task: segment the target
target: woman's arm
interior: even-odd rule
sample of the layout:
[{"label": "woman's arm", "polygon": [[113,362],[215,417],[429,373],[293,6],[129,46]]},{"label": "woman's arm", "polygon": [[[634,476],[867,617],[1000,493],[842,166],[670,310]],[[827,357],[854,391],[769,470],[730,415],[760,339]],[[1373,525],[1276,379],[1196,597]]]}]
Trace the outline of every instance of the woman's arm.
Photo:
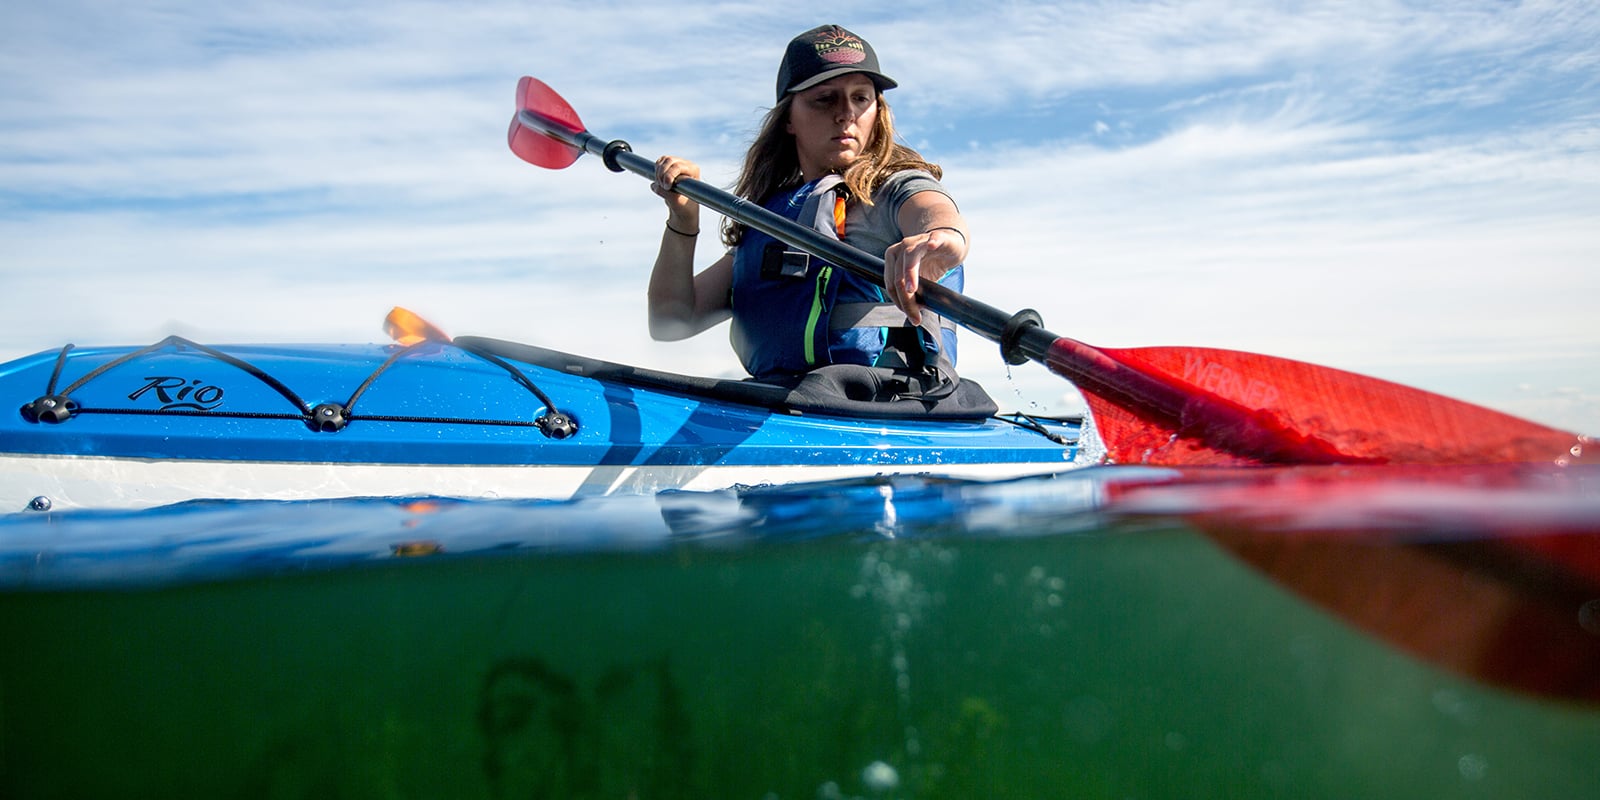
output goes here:
[{"label": "woman's arm", "polygon": [[671,231],[666,231],[648,288],[649,330],[652,338],[659,341],[671,341],[689,338],[731,317],[729,298],[732,282],[732,254],[726,254],[697,275],[691,271],[694,242]]},{"label": "woman's arm", "polygon": [[648,287],[648,325],[652,338],[658,340],[678,340],[691,337],[730,317],[729,294],[732,282],[732,255],[728,253],[697,275],[693,272],[694,251],[700,232],[700,205],[670,189],[678,178],[699,178],[700,170],[693,162],[665,155],[656,161],[656,177],[651,188],[665,200],[669,212]]},{"label": "woman's arm", "polygon": [[888,298],[905,312],[913,324],[921,323],[921,308],[915,297],[923,280],[936,281],[947,272],[965,261],[970,249],[966,223],[952,200],[939,191],[920,191],[908,198],[899,209],[897,221],[905,236],[901,241],[889,247],[885,254],[885,288]]}]

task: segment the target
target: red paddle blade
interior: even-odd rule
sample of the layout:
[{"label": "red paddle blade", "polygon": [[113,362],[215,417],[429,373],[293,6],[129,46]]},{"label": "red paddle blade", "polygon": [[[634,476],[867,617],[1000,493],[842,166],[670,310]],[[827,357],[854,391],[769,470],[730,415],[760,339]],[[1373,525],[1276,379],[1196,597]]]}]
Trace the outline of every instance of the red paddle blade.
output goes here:
[{"label": "red paddle blade", "polygon": [[544,122],[566,129],[575,135],[586,130],[577,114],[563,98],[543,82],[535,78],[524,76],[519,81],[517,92],[518,116],[513,116],[508,134],[508,142],[512,151],[520,158],[537,166],[552,169],[562,169],[574,163],[582,154],[582,149],[552,136],[529,128],[519,118],[521,113],[527,112],[542,118]]},{"label": "red paddle blade", "polygon": [[[1403,385],[1331,368],[1270,356],[1207,348],[1165,347],[1096,350],[1064,338],[1053,344],[1048,366],[1077,383],[1088,399],[1097,428],[1113,462],[1171,465],[1222,466],[1303,463],[1473,464],[1515,462],[1575,463],[1596,461],[1596,446],[1585,437]],[[1099,357],[1090,380],[1083,380],[1084,350]],[[1143,395],[1156,396],[1157,402],[1141,401]]]}]

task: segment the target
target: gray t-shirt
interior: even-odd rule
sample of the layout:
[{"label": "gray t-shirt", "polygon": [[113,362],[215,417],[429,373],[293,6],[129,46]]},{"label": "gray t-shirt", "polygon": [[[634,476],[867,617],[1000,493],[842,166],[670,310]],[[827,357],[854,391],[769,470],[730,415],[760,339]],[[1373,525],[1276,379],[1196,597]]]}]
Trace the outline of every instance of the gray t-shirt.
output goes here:
[{"label": "gray t-shirt", "polygon": [[882,257],[888,247],[902,240],[906,234],[899,229],[898,213],[905,201],[915,194],[924,191],[935,191],[948,197],[948,193],[930,173],[922,170],[905,170],[894,174],[874,193],[874,204],[854,203],[847,217],[844,241],[860,250]]}]

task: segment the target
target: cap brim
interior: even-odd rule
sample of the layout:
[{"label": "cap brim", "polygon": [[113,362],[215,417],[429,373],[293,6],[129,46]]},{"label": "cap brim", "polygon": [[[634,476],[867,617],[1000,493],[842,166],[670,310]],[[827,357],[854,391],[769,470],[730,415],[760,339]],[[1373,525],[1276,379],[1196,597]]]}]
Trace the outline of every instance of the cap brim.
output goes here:
[{"label": "cap brim", "polygon": [[837,77],[848,74],[864,74],[873,79],[880,91],[897,87],[897,82],[887,76],[870,70],[851,67],[842,67],[818,74],[788,89],[787,93],[793,93],[804,90]]}]

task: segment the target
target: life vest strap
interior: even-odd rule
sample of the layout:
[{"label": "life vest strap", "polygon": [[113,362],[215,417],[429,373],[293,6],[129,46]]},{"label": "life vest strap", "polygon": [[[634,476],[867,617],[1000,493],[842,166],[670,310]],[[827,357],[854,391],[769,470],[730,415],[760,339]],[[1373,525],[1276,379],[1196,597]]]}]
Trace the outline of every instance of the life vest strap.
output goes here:
[{"label": "life vest strap", "polygon": [[[911,327],[909,320],[897,306],[887,303],[856,302],[836,304],[831,311],[830,330],[838,330],[860,327]],[[943,329],[953,330],[957,328],[954,322],[940,315],[924,309],[922,327],[934,332]]]}]

